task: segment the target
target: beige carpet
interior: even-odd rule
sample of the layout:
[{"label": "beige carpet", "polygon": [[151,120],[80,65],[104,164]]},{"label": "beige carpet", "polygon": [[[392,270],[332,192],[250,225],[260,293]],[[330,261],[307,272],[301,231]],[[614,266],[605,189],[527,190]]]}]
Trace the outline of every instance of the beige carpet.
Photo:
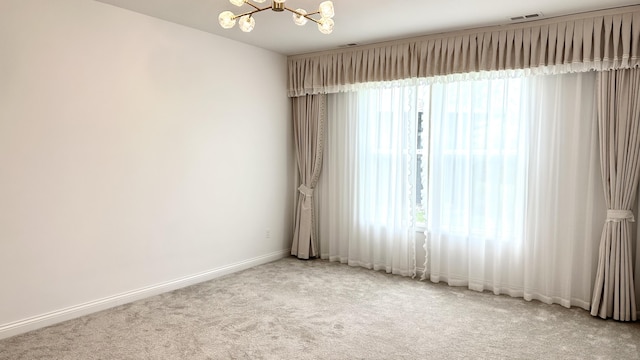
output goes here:
[{"label": "beige carpet", "polygon": [[594,318],[582,309],[572,309],[429,283],[324,261],[304,261],[288,258],[194,286],[129,304],[0,341],[0,359],[352,359],[640,359],[640,323],[622,323]]}]

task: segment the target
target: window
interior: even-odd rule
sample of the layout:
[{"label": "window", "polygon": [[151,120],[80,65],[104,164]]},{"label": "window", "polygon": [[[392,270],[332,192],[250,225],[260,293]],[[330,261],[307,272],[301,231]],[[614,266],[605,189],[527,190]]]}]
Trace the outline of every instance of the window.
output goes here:
[{"label": "window", "polygon": [[522,120],[521,89],[523,80],[518,79],[468,81],[422,86],[418,92],[416,152],[416,224],[418,228],[435,227],[446,233],[504,240],[512,239],[517,225],[522,223],[514,217],[523,215],[516,207],[524,207],[524,154],[526,121]]}]

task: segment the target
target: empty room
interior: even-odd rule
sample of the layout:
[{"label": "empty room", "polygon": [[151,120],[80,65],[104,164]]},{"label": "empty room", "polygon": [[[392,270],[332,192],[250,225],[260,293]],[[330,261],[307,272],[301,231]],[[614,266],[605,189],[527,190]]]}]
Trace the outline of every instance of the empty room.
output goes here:
[{"label": "empty room", "polygon": [[640,3],[628,0],[507,1],[335,0],[0,0],[0,359],[640,359],[640,234],[637,229],[640,175]]}]

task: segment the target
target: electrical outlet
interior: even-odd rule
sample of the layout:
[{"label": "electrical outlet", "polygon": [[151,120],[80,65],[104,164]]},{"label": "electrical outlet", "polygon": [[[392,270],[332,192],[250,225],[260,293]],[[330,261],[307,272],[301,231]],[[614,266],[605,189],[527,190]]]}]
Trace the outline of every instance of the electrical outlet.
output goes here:
[{"label": "electrical outlet", "polygon": [[271,237],[271,231],[268,227],[265,231],[265,237],[266,239],[270,239]]}]

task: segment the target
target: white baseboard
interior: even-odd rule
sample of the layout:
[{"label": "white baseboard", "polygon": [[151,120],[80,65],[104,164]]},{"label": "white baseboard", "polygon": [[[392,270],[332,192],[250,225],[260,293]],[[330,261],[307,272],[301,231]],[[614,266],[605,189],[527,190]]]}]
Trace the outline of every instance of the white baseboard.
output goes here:
[{"label": "white baseboard", "polygon": [[77,305],[6,324],[0,324],[0,339],[6,338],[93,313],[138,300],[199,283],[283,258],[290,255],[291,250],[287,249],[260,256],[192,275],[166,282],[115,295]]}]

